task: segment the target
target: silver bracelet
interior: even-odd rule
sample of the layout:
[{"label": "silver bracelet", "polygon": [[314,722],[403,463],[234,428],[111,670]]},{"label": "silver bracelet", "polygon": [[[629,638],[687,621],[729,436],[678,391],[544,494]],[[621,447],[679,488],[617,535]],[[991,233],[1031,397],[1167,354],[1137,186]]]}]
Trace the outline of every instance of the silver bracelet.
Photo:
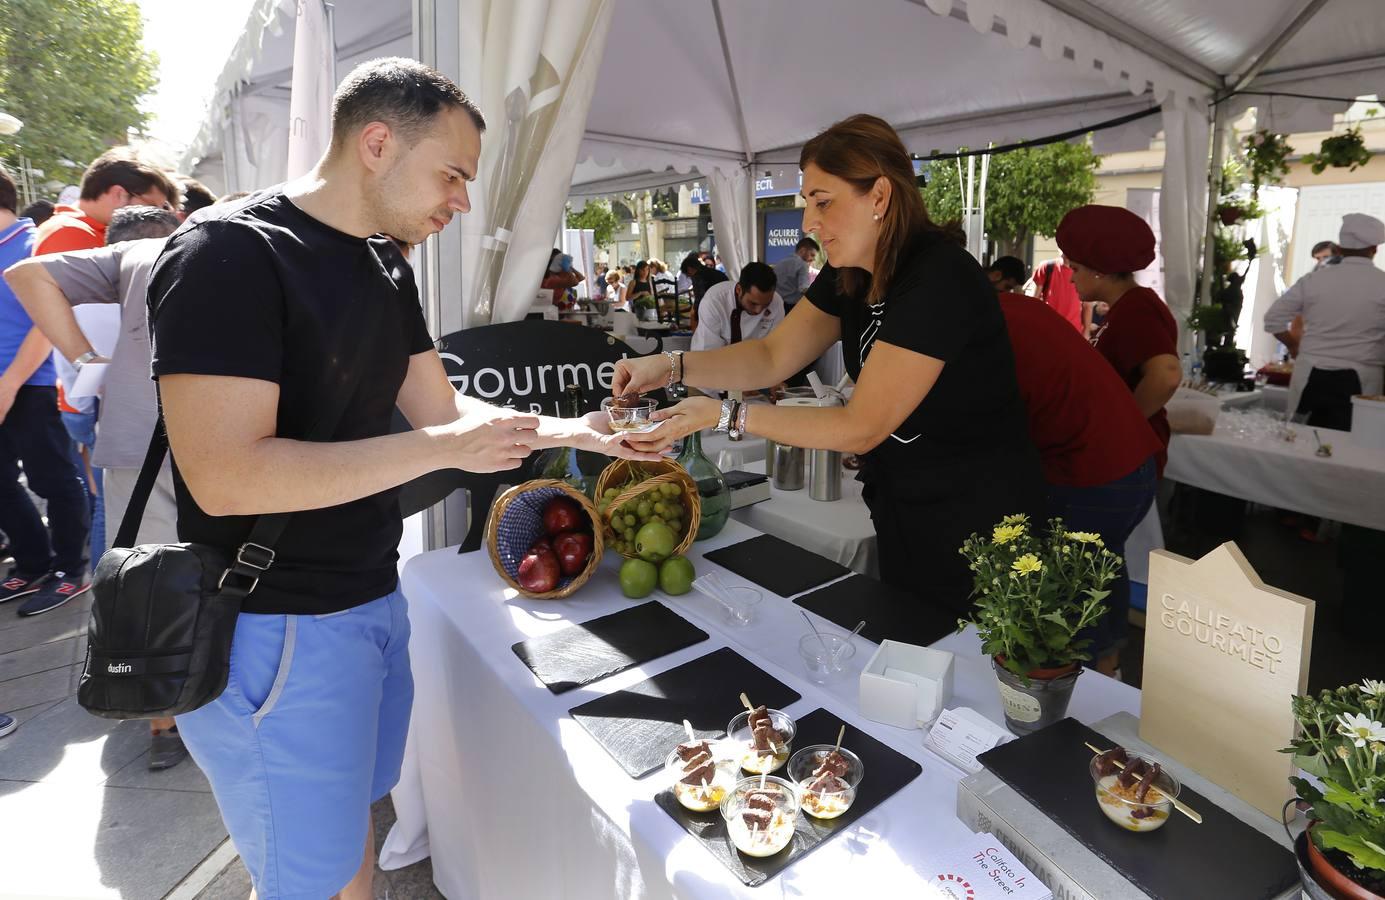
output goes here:
[{"label": "silver bracelet", "polygon": [[743,402],[740,406],[738,413],[737,420],[736,431],[743,435],[747,432],[747,421],[749,404]]},{"label": "silver bracelet", "polygon": [[724,434],[729,432],[735,405],[735,401],[727,399],[721,402],[721,408],[718,422],[714,429],[714,432]]}]

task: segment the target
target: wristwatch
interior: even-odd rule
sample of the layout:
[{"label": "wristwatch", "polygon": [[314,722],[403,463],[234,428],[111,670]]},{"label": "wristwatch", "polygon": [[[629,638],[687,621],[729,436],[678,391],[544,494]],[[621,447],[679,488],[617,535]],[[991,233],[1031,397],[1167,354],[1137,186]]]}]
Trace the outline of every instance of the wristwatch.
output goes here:
[{"label": "wristwatch", "polygon": [[100,354],[93,349],[83,353],[73,360],[73,366],[78,369],[96,359],[100,358]]}]

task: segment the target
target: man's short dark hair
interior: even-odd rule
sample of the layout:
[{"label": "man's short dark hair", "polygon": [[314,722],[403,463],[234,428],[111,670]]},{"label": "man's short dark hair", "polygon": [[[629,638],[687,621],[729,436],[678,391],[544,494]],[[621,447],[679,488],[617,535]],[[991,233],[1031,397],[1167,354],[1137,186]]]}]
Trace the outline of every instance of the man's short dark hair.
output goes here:
[{"label": "man's short dark hair", "polygon": [[769,264],[753,261],[746,264],[741,270],[738,283],[743,292],[753,289],[764,291],[773,291],[777,285],[777,276],[775,271]]},{"label": "man's short dark hair", "polygon": [[680,264],[680,272],[683,274],[691,274],[696,272],[703,267],[699,254],[695,252],[687,255]]},{"label": "man's short dark hair", "polygon": [[805,236],[798,241],[795,247],[795,252],[806,249],[810,249],[817,253],[820,249],[818,244],[813,238]]},{"label": "man's short dark hair", "polygon": [[430,126],[437,115],[447,108],[459,108],[465,111],[480,132],[485,132],[486,123],[480,109],[445,75],[415,60],[397,57],[388,57],[367,61],[351,71],[337,89],[332,102],[332,149],[338,149],[352,135],[372,122],[384,122],[409,146],[413,146]]},{"label": "man's short dark hair", "polygon": [[993,261],[987,268],[988,272],[994,271],[1000,274],[1002,278],[1009,279],[1019,284],[1023,284],[1028,278],[1027,269],[1023,261],[1013,256],[1003,256]]},{"label": "man's short dark hair", "polygon": [[96,200],[117,185],[133,195],[143,195],[155,189],[166,196],[170,204],[177,208],[180,198],[180,191],[169,175],[157,167],[141,159],[129,147],[116,147],[105,152],[89,165],[81,181],[80,196],[81,200]]},{"label": "man's short dark hair", "polygon": [[21,217],[32,219],[35,225],[41,225],[54,215],[55,205],[52,201],[45,199],[40,199],[29,205],[20,213]]},{"label": "man's short dark hair", "polygon": [[17,212],[17,189],[13,179],[4,165],[0,162],[0,208],[12,212]]},{"label": "man's short dark hair", "polygon": [[206,187],[198,181],[189,177],[180,177],[180,184],[183,196],[181,211],[185,216],[204,208],[214,205],[217,201],[216,196]]},{"label": "man's short dark hair", "polygon": [[1335,256],[1339,250],[1335,242],[1328,240],[1326,241],[1321,241],[1314,245],[1311,251],[1311,255],[1315,256],[1325,250],[1330,250]]},{"label": "man's short dark hair", "polygon": [[106,241],[107,245],[134,240],[165,237],[176,231],[180,223],[178,217],[172,212],[156,207],[144,205],[131,205],[114,210],[106,230]]}]

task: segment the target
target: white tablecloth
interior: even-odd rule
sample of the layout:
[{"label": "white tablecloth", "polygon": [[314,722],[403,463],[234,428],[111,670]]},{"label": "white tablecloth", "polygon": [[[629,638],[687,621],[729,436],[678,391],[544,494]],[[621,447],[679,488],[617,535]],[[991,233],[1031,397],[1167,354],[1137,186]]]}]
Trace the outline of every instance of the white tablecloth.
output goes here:
[{"label": "white tablecloth", "polygon": [[[515,599],[494,574],[487,554],[439,550],[419,556],[407,565],[402,584],[410,599],[416,696],[403,777],[393,796],[399,820],[382,849],[382,866],[399,867],[431,854],[436,885],[451,898],[623,898],[918,897],[931,877],[929,849],[966,836],[966,827],[954,816],[957,771],[922,747],[923,732],[878,725],[857,714],[856,677],[874,648],[859,636],[851,677],[827,690],[807,681],[795,650],[798,637],[807,630],[796,606],[777,596],[766,596],[756,623],[742,630],[727,630],[700,595],[660,599],[708,632],[712,639],[576,691],[554,696],[514,657],[512,643],[629,606],[618,592],[615,560],[608,558],[586,586],[569,602]],[[798,716],[822,705],[922,764],[923,774],[848,829],[762,887],[746,889],[651,801],[664,784],[660,774],[633,781],[569,715],[567,709],[728,645],[804,695],[788,712]],[[953,705],[967,705],[1000,722],[999,696],[975,635],[962,633],[939,643],[957,654]],[[1075,717],[1090,723],[1122,710],[1138,712],[1139,691],[1091,672],[1078,681],[1070,710]],[[720,536],[691,554],[701,571],[708,569],[699,552],[754,537],[755,531],[733,521]],[[746,583],[724,571],[732,585]]]},{"label": "white tablecloth", "polygon": [[1385,452],[1353,445],[1349,432],[1317,429],[1322,441],[1333,446],[1332,457],[1316,457],[1313,430],[1303,425],[1295,426],[1299,437],[1292,443],[1274,439],[1253,440],[1231,436],[1222,422],[1212,435],[1173,435],[1165,477],[1182,483],[1274,507],[1385,531]]},{"label": "white tablecloth", "polygon": [[[863,498],[861,483],[855,480],[855,472],[843,471],[841,499],[832,502],[814,501],[805,487],[797,491],[782,491],[771,487],[771,499],[732,511],[733,518],[762,532],[768,533],[844,565],[859,573],[878,577],[879,566],[876,532]],[[742,467],[745,471],[764,472],[764,462],[755,462]]]}]

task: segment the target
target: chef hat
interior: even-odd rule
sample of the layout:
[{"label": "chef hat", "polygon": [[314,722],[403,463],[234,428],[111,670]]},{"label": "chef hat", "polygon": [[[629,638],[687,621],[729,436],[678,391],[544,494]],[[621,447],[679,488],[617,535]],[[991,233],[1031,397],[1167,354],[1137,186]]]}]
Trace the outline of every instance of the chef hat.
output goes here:
[{"label": "chef hat", "polygon": [[1072,210],[1065,215],[1057,230],[1056,240],[1066,258],[1103,273],[1120,273],[1140,271],[1148,267],[1155,259],[1155,237],[1149,226],[1141,217],[1123,208],[1100,205],[1087,205]]},{"label": "chef hat", "polygon": [[1385,244],[1385,223],[1374,217],[1357,212],[1343,216],[1338,243],[1342,249],[1365,249]]}]

